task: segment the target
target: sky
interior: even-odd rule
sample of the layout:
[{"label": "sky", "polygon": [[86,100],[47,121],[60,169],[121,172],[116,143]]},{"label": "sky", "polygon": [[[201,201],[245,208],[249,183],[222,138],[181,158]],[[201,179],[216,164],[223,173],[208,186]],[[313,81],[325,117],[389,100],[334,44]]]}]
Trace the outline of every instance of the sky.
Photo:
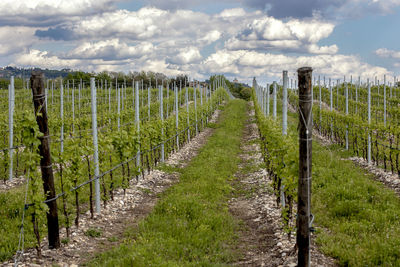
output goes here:
[{"label": "sky", "polygon": [[389,82],[400,73],[400,36],[397,29],[400,24],[400,0],[198,0],[28,0],[0,0],[0,66],[35,67],[54,69],[68,69],[99,72],[104,71],[146,71],[161,72],[169,76],[184,74],[196,79],[205,79],[214,74],[223,74],[231,79],[236,78],[242,82],[251,83],[254,76],[261,83],[281,80],[283,70],[288,70],[291,78],[295,78],[297,68],[305,66],[312,66],[314,76],[348,79],[358,77],[383,80],[385,74]]}]

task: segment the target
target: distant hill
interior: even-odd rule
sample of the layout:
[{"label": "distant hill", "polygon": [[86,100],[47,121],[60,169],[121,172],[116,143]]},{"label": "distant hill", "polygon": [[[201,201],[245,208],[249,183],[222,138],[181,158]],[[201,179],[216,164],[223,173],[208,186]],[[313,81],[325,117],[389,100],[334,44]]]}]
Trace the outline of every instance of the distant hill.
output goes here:
[{"label": "distant hill", "polygon": [[44,72],[46,78],[52,79],[60,77],[66,78],[65,77],[70,73],[76,72],[70,69],[54,70],[35,68],[19,68],[8,66],[7,67],[1,68],[0,69],[0,78],[11,78],[9,77],[14,76],[17,78],[22,78],[26,79],[30,77],[32,70],[40,70]]}]

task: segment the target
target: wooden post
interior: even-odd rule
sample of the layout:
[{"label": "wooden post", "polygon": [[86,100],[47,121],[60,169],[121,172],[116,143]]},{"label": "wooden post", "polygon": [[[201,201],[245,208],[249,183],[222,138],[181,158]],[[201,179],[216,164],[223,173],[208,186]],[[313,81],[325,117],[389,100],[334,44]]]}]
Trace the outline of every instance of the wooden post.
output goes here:
[{"label": "wooden post", "polygon": [[[30,80],[32,90],[35,113],[40,132],[43,133],[43,137],[40,137],[41,143],[39,147],[41,158],[40,162],[41,168],[44,192],[47,200],[54,198],[56,194],[55,190],[50,149],[48,121],[45,103],[45,97],[44,76],[42,72],[38,71],[33,71]],[[47,202],[49,209],[47,213],[47,221],[48,231],[49,249],[60,248],[59,227],[57,208],[57,203],[54,199],[54,201]]]},{"label": "wooden post", "polygon": [[298,192],[297,242],[298,248],[298,267],[310,267],[310,212],[312,164],[312,84],[312,68],[308,67],[298,68],[299,106],[299,169]]}]

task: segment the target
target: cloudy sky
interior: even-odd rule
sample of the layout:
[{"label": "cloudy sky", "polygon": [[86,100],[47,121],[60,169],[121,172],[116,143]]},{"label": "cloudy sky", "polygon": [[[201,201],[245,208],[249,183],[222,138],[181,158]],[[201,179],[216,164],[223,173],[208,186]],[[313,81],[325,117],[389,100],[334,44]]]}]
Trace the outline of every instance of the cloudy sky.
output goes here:
[{"label": "cloudy sky", "polygon": [[255,75],[260,82],[279,80],[284,69],[294,76],[296,69],[302,66],[312,66],[315,74],[337,78],[362,75],[363,78],[387,75],[397,75],[400,71],[400,37],[398,30],[400,23],[400,0],[207,0],[28,0],[0,0],[0,66],[39,67],[56,69],[67,68],[89,71],[130,71],[149,70],[172,75],[185,73],[199,79],[207,78],[210,74],[221,73],[231,78],[237,77],[241,81],[250,82]]}]

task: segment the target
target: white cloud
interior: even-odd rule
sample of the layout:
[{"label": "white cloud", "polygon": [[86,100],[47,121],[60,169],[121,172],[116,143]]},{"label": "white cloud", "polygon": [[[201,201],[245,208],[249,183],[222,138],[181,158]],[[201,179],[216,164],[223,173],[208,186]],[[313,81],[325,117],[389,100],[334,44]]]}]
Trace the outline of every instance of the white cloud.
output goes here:
[{"label": "white cloud", "polygon": [[264,51],[271,50],[302,52],[317,54],[336,54],[339,48],[335,45],[320,47],[317,44],[320,40],[329,36],[332,32],[334,28],[334,24],[322,21],[316,19],[306,20],[291,19],[287,22],[271,17],[265,17],[258,19],[256,19],[251,23],[239,34],[229,39],[225,44],[227,48],[232,50],[249,49]]},{"label": "white cloud", "polygon": [[380,48],[375,51],[375,54],[379,56],[379,57],[386,58],[400,59],[400,51],[390,50],[386,48]]},{"label": "white cloud", "polygon": [[[372,77],[386,73],[386,69],[372,66],[363,62],[355,55],[338,55],[338,46],[334,44],[322,46],[317,43],[330,35],[336,25],[318,18],[306,19],[290,19],[280,20],[266,15],[260,12],[249,12],[240,8],[228,9],[214,15],[188,10],[164,10],[153,7],[145,7],[136,11],[114,10],[86,15],[77,15],[80,11],[66,5],[60,12],[72,14],[60,24],[56,24],[52,27],[41,27],[36,35],[44,38],[40,42],[49,44],[48,49],[54,46],[56,40],[65,47],[73,47],[70,51],[58,52],[42,51],[33,46],[39,39],[31,38],[35,28],[17,27],[0,27],[0,54],[19,53],[11,63],[27,66],[49,68],[70,68],[91,71],[118,71],[149,70],[172,75],[186,73],[192,76],[205,78],[211,73],[225,73],[243,79],[255,76],[280,77],[283,69],[295,71],[298,67],[306,65],[312,66],[316,72],[335,77],[354,74]],[[45,2],[50,5],[49,11],[63,1],[48,2],[33,1],[43,8]],[[395,51],[382,49],[379,53],[386,57],[397,55]],[[91,0],[86,0],[82,5],[97,5]],[[107,0],[102,0],[98,6],[99,11],[102,5]],[[20,37],[14,33],[21,29]],[[30,37],[19,40],[22,35]],[[213,43],[215,52],[211,51]],[[29,6],[21,9],[28,10]]]},{"label": "white cloud", "polygon": [[280,54],[274,54],[243,50],[230,51],[225,49],[218,51],[207,58],[203,63],[203,71],[214,73],[226,72],[227,74],[245,79],[255,76],[271,77],[280,78],[282,74],[282,70],[288,70],[293,74],[299,67],[308,66],[312,67],[316,73],[334,78],[341,78],[345,75],[349,75],[367,77],[382,76],[385,74],[391,74],[385,68],[377,67],[371,65],[363,62],[356,56],[352,55],[324,55],[302,56],[291,56]]},{"label": "white cloud", "polygon": [[213,30],[207,33],[206,33],[204,37],[200,37],[199,42],[203,44],[208,45],[220,39],[222,35],[221,31]]},{"label": "white cloud", "polygon": [[169,61],[170,62],[174,64],[184,65],[186,64],[197,63],[201,61],[202,57],[198,48],[194,47],[188,47],[183,49],[175,56],[170,58]]},{"label": "white cloud", "polygon": [[223,10],[220,14],[220,17],[227,19],[229,18],[238,17],[242,17],[246,16],[246,11],[244,9],[240,8],[234,8],[232,9],[227,9]]},{"label": "white cloud", "polygon": [[302,21],[297,19],[291,19],[286,24],[288,28],[289,28],[291,32],[297,39],[305,41],[311,43],[316,43],[322,39],[326,38],[332,33],[334,28],[334,24],[328,22],[318,21],[317,19],[307,20]]},{"label": "white cloud", "polygon": [[323,46],[318,46],[314,44],[312,44],[308,46],[308,52],[312,54],[335,54],[337,53],[339,49],[338,49],[337,45]]},{"label": "white cloud", "polygon": [[[217,4],[232,4],[245,6],[255,10],[268,10],[269,15],[279,18],[295,17],[298,18],[312,17],[316,14],[332,19],[342,18],[344,17],[349,18],[368,16],[372,14],[389,14],[394,12],[394,9],[400,5],[400,1],[398,0],[317,0],[234,0],[220,0]],[[145,0],[144,3],[161,9],[168,10],[188,9],[195,7],[203,6],[206,4],[214,4],[216,0]],[[240,15],[243,9],[239,8],[235,8],[230,11],[227,11],[222,15],[229,16],[235,12]]]},{"label": "white cloud", "polygon": [[16,63],[20,65],[27,66],[47,68],[53,69],[72,68],[77,66],[80,60],[69,60],[61,59],[54,55],[50,55],[47,51],[43,51],[32,49],[27,53],[21,54],[16,57]]},{"label": "white cloud", "polygon": [[4,25],[24,25],[28,26],[37,25],[50,25],[67,20],[76,20],[76,16],[87,16],[106,11],[115,9],[114,3],[121,0],[28,0],[30,1],[22,0],[2,0],[0,3],[0,22]]},{"label": "white cloud", "polygon": [[344,16],[351,17],[363,17],[367,15],[374,14],[374,15],[379,14],[390,14],[394,13],[396,8],[400,5],[400,0],[352,0],[344,2],[346,3],[339,8],[335,10],[337,15],[344,17]]},{"label": "white cloud", "polygon": [[236,16],[222,16],[226,11],[221,12],[221,14],[209,15],[205,13],[186,10],[167,11],[151,7],[143,7],[137,11],[119,10],[104,13],[88,17],[84,17],[78,21],[67,22],[60,26],[56,27],[51,27],[46,31],[39,31],[38,36],[56,39],[61,35],[67,40],[76,39],[99,39],[122,38],[125,40],[144,40],[154,42],[163,42],[174,40],[177,42],[185,42],[184,46],[196,44],[205,45],[216,41],[222,37],[223,33],[227,35],[232,35],[238,33],[236,32],[254,19],[252,18],[262,16],[260,12],[241,12],[235,11]]},{"label": "white cloud", "polygon": [[152,43],[146,42],[142,42],[134,46],[130,46],[125,43],[121,43],[119,39],[113,39],[96,42],[85,42],[80,45],[74,49],[67,53],[66,58],[75,59],[102,59],[106,61],[113,60],[128,59],[139,58],[153,53],[154,47]]},{"label": "white cloud", "polygon": [[34,29],[26,27],[12,27],[6,26],[4,27],[0,27],[0,56],[4,56],[22,52],[28,48],[34,43],[39,40],[34,36]]}]

